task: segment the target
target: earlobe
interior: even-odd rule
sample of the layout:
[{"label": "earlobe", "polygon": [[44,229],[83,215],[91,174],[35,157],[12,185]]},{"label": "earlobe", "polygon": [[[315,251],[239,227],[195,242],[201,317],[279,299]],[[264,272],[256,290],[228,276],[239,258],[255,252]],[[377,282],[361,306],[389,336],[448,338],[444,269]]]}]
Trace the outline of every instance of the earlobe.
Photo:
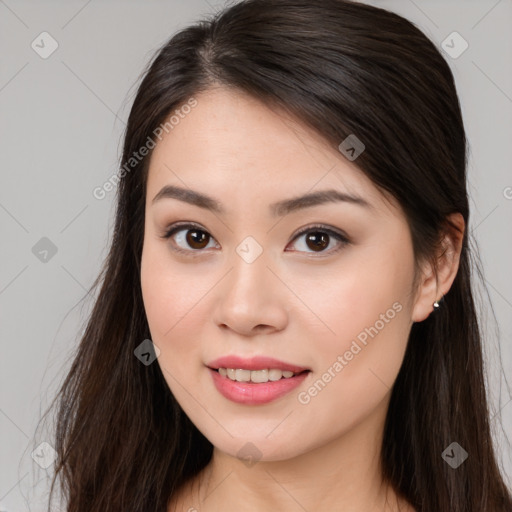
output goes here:
[{"label": "earlobe", "polygon": [[433,312],[443,307],[443,298],[450,289],[458,271],[464,235],[465,225],[464,219],[460,213],[456,213],[450,215],[447,219],[445,232],[436,259],[435,264],[432,262],[426,264],[422,270],[422,277],[418,285],[415,303],[413,308],[412,317],[412,322],[420,322],[426,319]]}]

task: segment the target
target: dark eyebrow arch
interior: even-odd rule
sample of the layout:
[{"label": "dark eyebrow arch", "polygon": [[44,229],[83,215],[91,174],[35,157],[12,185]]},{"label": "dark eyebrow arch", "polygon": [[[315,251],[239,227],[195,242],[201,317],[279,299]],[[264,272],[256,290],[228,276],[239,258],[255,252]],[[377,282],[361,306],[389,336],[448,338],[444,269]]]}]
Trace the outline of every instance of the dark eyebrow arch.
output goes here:
[{"label": "dark eyebrow arch", "polygon": [[[322,204],[329,202],[345,202],[368,208],[373,208],[371,204],[361,197],[353,195],[333,189],[330,189],[311,193],[277,202],[270,205],[270,213],[275,217],[282,216],[297,210]],[[164,198],[173,198],[219,214],[227,213],[219,201],[209,196],[191,189],[171,185],[167,185],[162,188],[152,200],[152,204]]]}]

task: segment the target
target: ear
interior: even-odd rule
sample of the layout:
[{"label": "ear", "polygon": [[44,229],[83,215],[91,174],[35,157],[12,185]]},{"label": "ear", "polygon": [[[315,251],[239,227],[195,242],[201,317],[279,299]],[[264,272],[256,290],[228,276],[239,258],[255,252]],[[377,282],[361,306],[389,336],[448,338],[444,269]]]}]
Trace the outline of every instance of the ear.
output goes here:
[{"label": "ear", "polygon": [[455,213],[448,216],[446,226],[446,230],[441,241],[436,257],[436,265],[429,261],[424,264],[421,270],[421,277],[417,286],[415,302],[413,307],[412,316],[412,322],[420,322],[424,320],[431,314],[434,309],[433,303],[441,299],[449,290],[454,280],[458,270],[465,227],[464,219],[460,213]]}]

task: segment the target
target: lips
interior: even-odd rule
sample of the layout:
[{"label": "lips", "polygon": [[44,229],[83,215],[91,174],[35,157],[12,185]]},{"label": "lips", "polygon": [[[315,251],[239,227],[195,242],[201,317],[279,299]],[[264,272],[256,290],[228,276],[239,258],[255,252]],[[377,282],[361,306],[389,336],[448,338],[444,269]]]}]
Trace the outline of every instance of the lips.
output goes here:
[{"label": "lips", "polygon": [[290,371],[297,374],[311,369],[308,368],[285,362],[269,357],[257,356],[250,358],[244,358],[237,356],[224,356],[208,363],[207,366],[213,370],[217,370],[220,368],[225,368],[249,370],[278,369],[282,371]]},{"label": "lips", "polygon": [[[212,361],[207,365],[215,386],[219,393],[232,402],[248,405],[258,405],[268,403],[286,395],[302,383],[311,370],[308,368],[285,362],[272,358],[259,356],[247,359],[236,356],[227,356]],[[258,378],[257,382],[251,381],[246,381],[249,373],[253,379],[255,372]],[[270,378],[272,374],[276,374],[274,378]],[[269,380],[264,376],[268,373]],[[265,378],[260,381],[261,376]]]}]

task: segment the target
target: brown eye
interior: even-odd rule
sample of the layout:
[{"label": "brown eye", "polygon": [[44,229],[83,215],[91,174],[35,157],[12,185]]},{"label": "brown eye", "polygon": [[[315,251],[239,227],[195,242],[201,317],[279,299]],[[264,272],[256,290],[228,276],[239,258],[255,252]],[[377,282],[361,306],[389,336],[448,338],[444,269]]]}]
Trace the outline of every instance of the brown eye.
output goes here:
[{"label": "brown eye", "polygon": [[208,247],[208,245],[213,239],[209,233],[199,227],[192,224],[182,224],[180,225],[174,226],[163,235],[163,238],[172,240],[173,249],[179,252],[190,253],[199,252]]},{"label": "brown eye", "polygon": [[197,229],[187,230],[186,233],[187,233],[185,238],[187,243],[191,248],[196,249],[203,249],[207,244],[209,240],[210,236],[205,232]]},{"label": "brown eye", "polygon": [[308,234],[306,238],[306,245],[314,251],[321,251],[325,249],[329,244],[329,235],[320,231],[313,231]]},{"label": "brown eye", "polygon": [[[295,236],[292,244],[296,246],[295,250],[311,254],[312,253],[324,253],[329,254],[341,249],[345,246],[350,243],[348,237],[341,233],[322,225],[311,226],[303,230]],[[335,246],[330,249],[327,248],[331,245]]]}]

